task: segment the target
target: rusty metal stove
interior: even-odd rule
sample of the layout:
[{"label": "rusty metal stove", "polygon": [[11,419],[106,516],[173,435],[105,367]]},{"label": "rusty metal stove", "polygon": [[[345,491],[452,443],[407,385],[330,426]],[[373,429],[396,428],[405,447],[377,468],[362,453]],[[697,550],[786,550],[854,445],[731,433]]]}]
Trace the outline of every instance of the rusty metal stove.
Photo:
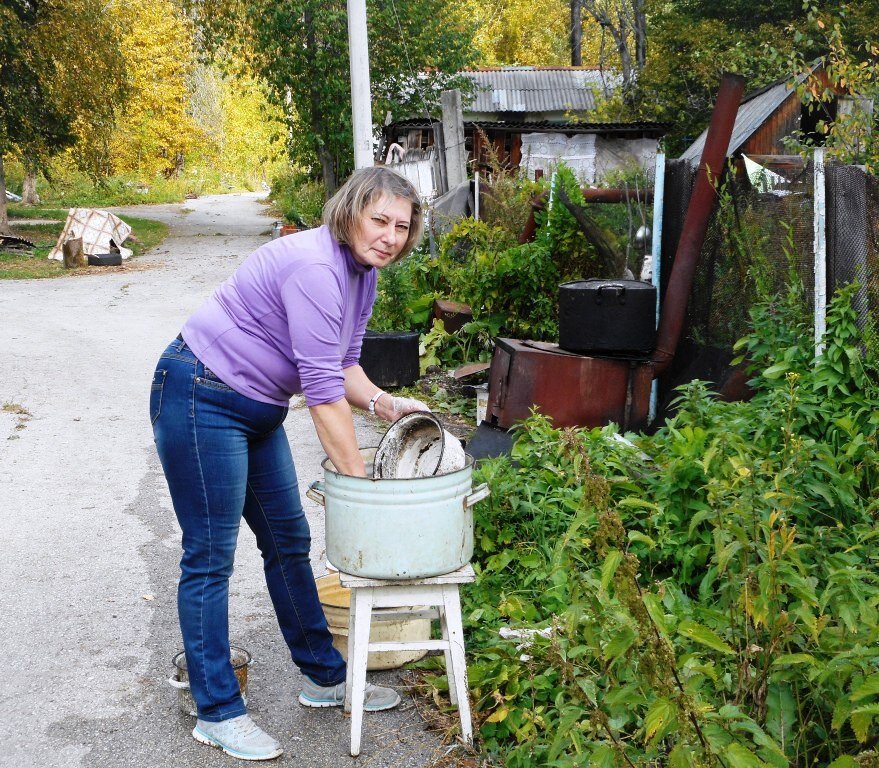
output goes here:
[{"label": "rusty metal stove", "polygon": [[646,423],[654,365],[649,360],[617,357],[595,357],[566,352],[554,344],[498,338],[492,358],[486,421],[492,425],[507,429],[518,421],[528,417],[535,404],[559,427],[578,426],[595,427],[614,421],[626,429],[636,429]]}]

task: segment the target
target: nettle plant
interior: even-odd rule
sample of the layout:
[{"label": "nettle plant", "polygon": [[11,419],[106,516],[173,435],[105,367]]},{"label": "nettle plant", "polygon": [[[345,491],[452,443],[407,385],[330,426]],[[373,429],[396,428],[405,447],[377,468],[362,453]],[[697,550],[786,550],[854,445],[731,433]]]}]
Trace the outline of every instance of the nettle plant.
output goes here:
[{"label": "nettle plant", "polygon": [[[753,331],[738,344],[753,372],[754,397],[746,403],[720,403],[700,381],[681,389],[676,416],[653,435],[620,440],[614,426],[591,430],[557,430],[537,413],[521,429],[512,458],[485,462],[477,474],[492,486],[492,497],[476,507],[477,582],[465,593],[471,680],[484,748],[506,766],[799,766],[828,765],[839,768],[878,764],[879,732],[879,577],[876,565],[879,404],[876,370],[850,304],[854,288],[842,289],[831,303],[824,354],[816,360],[802,312],[801,288],[795,285],[784,299],[760,302],[752,313]],[[527,639],[509,640],[497,634],[504,626],[526,631]]]}]

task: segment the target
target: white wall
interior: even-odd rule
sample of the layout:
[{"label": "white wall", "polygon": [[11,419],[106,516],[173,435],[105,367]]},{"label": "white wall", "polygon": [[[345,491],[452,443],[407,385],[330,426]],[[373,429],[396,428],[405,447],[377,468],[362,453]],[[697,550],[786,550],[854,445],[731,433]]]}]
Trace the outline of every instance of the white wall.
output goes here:
[{"label": "white wall", "polygon": [[564,162],[583,183],[590,184],[595,181],[596,157],[595,150],[596,138],[595,134],[580,134],[568,137],[561,133],[530,133],[522,135],[521,164],[525,169],[529,178],[534,179],[536,170],[542,170],[545,176],[550,176],[560,162]]},{"label": "white wall", "polygon": [[626,139],[611,139],[598,136],[596,140],[596,177],[600,179],[606,176],[609,172],[630,166],[636,162],[652,176],[655,165],[658,141],[650,138]]},{"label": "white wall", "polygon": [[535,176],[535,171],[539,169],[548,177],[562,161],[575,172],[582,184],[593,184],[599,181],[611,171],[628,166],[636,162],[649,172],[653,170],[658,143],[656,139],[611,139],[589,134],[579,134],[569,137],[562,133],[531,133],[522,135],[522,156],[521,165],[532,180]]}]

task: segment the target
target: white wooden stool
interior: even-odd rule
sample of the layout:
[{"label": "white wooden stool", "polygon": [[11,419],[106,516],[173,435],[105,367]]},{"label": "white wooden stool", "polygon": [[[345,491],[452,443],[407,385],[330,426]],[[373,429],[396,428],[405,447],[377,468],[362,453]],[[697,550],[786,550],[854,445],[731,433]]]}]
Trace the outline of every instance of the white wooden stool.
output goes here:
[{"label": "white wooden stool", "polygon": [[[350,604],[345,711],[351,713],[351,756],[358,756],[360,748],[368,652],[373,651],[438,650],[444,651],[451,703],[458,706],[463,740],[472,744],[472,727],[469,701],[463,630],[460,605],[459,584],[473,582],[475,575],[470,564],[451,573],[435,577],[404,580],[371,579],[340,573],[341,584],[352,590]],[[439,618],[443,639],[370,642],[370,625],[373,620],[398,620],[415,616]],[[423,606],[434,610],[425,613]],[[374,609],[397,609],[383,611]]]}]

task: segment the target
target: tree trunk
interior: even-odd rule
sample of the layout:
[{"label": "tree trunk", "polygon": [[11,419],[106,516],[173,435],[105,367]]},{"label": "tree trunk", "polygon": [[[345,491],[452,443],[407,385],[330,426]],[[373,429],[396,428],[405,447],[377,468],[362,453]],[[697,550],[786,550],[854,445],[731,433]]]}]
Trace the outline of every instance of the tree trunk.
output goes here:
[{"label": "tree trunk", "polygon": [[10,234],[7,210],[6,190],[5,173],[3,161],[3,153],[0,149],[0,234]]},{"label": "tree trunk", "polygon": [[634,5],[634,33],[636,53],[636,61],[639,72],[643,69],[646,63],[647,39],[647,27],[645,5],[644,0],[635,0]]},{"label": "tree trunk", "polygon": [[[643,0],[619,0],[611,10],[607,5],[596,0],[580,0],[587,13],[606,31],[612,36],[618,53],[621,78],[621,89],[624,100],[628,103],[632,102],[635,81],[646,60],[646,19]],[[634,37],[634,61],[630,39]]]},{"label": "tree trunk", "polygon": [[40,199],[37,193],[36,189],[37,165],[35,160],[26,157],[24,161],[25,173],[22,191],[22,205],[40,205]]},{"label": "tree trunk", "polygon": [[320,146],[317,151],[321,166],[323,180],[325,187],[325,192],[327,199],[333,195],[338,188],[339,182],[337,173],[336,164],[332,155],[326,147]]},{"label": "tree trunk", "polygon": [[571,66],[582,66],[582,29],[581,6],[581,0],[571,0],[570,7],[570,34]]},{"label": "tree trunk", "polygon": [[[315,149],[321,166],[322,176],[325,187],[325,192],[327,199],[337,190],[338,182],[334,158],[327,148],[318,139]],[[311,113],[310,118],[312,133],[319,138],[323,133],[320,117],[319,95],[315,85],[310,90]],[[303,21],[306,31],[306,45],[309,50],[317,50],[314,28],[313,11],[307,7],[303,15]]]},{"label": "tree trunk", "polygon": [[62,247],[63,263],[64,269],[79,268],[87,266],[87,260],[83,250],[83,243],[82,238],[73,238],[66,241]]}]

